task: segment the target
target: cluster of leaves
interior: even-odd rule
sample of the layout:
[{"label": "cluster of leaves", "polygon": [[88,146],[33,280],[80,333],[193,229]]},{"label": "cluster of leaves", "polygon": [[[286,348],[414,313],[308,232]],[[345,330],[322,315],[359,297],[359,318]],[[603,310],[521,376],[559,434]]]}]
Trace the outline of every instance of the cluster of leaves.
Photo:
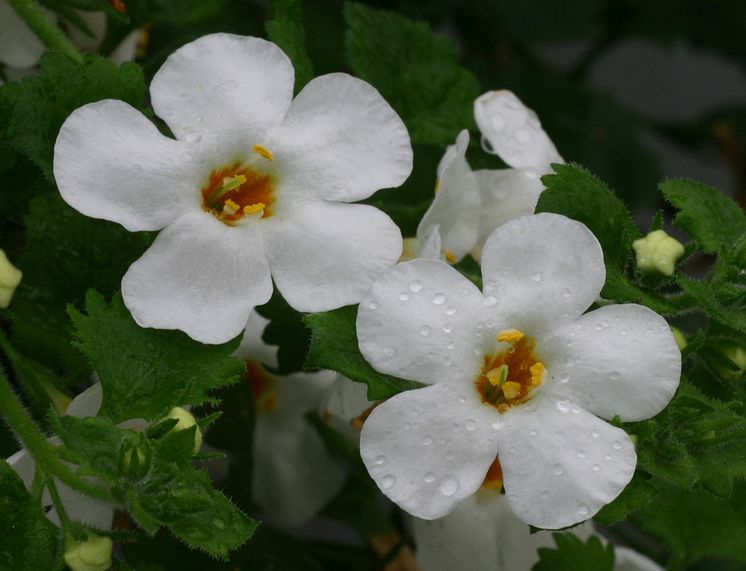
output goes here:
[{"label": "cluster of leaves", "polygon": [[[369,201],[386,212],[410,236],[430,202],[438,159],[463,127],[473,131],[469,159],[475,167],[500,166],[497,160],[478,153],[471,106],[482,88],[511,88],[536,110],[562,154],[611,182],[618,194],[579,166],[555,166],[537,210],[561,213],[585,223],[602,243],[607,269],[605,299],[645,304],[676,322],[689,338],[681,389],[669,408],[652,420],[624,426],[638,441],[639,469],[626,491],[596,518],[621,534],[630,525],[654,535],[662,549],[649,552],[679,569],[710,556],[746,563],[745,536],[746,416],[743,382],[733,379],[739,368],[723,357],[723,348],[746,345],[746,219],[740,207],[713,189],[691,181],[668,180],[659,185],[666,204],[651,190],[660,177],[657,165],[639,139],[645,128],[686,147],[723,141],[714,125],[729,127],[734,153],[746,154],[745,108],[719,110],[691,125],[660,124],[629,112],[582,82],[594,58],[618,40],[632,34],[658,40],[685,37],[730,56],[743,57],[742,2],[642,3],[587,0],[565,3],[465,2],[452,14],[452,2],[384,2],[389,11],[364,4],[331,0],[273,0],[269,15],[265,3],[236,0],[127,0],[124,14],[106,0],[46,1],[71,26],[88,31],[76,10],[102,10],[110,22],[101,50],[106,54],[130,31],[146,24],[151,33],[145,57],[119,67],[95,54],[79,63],[54,50],[44,55],[38,74],[0,86],[0,236],[3,248],[25,273],[10,309],[1,313],[0,349],[39,424],[63,438],[58,452],[80,475],[100,482],[110,500],[132,517],[119,569],[224,568],[212,557],[231,557],[225,568],[282,569],[380,569],[382,556],[367,549],[293,538],[256,522],[242,512],[254,509],[250,493],[253,404],[244,384],[231,384],[242,374],[243,364],[229,356],[237,342],[205,348],[179,333],[139,329],[116,293],[124,271],[153,241],[149,233],[129,233],[113,223],[83,217],[58,198],[51,170],[54,144],[61,123],[77,106],[107,98],[121,99],[152,117],[145,98],[145,81],[177,47],[205,33],[218,31],[267,36],[289,54],[296,69],[296,93],[316,74],[346,70],[372,83],[403,118],[414,142],[414,173],[401,189],[379,192]],[[355,335],[355,307],[302,317],[277,296],[259,312],[272,320],[263,337],[279,347],[279,373],[327,367],[367,386],[370,400],[384,399],[418,384],[377,373],[361,356]],[[40,489],[29,491],[6,463],[0,463],[0,513],[0,552],[10,554],[17,568],[53,568],[61,555],[62,536],[40,511]],[[331,451],[350,468],[349,481],[323,514],[355,529],[364,538],[405,529],[380,510],[375,491],[354,447],[317,418],[309,417]],[[653,278],[636,271],[631,244],[640,234],[619,195],[633,205],[662,208],[651,229],[670,219],[688,238],[685,269],[669,279]],[[223,414],[203,416],[208,441],[231,455],[229,476],[220,484],[235,503],[213,487],[206,472],[194,467],[193,429],[172,433],[173,421],[162,420],[172,407],[186,405]],[[588,543],[557,534],[557,549],[543,551],[536,569],[612,569],[614,551],[591,539]],[[95,369],[103,386],[103,401],[98,416],[84,419],[48,414],[57,397],[78,391]],[[590,39],[593,47],[568,74],[552,70],[532,51],[532,42]],[[2,428],[0,450],[8,455],[17,449],[11,433]],[[136,432],[127,422],[139,417],[148,427]],[[460,41],[432,32],[433,27],[452,31]]]}]

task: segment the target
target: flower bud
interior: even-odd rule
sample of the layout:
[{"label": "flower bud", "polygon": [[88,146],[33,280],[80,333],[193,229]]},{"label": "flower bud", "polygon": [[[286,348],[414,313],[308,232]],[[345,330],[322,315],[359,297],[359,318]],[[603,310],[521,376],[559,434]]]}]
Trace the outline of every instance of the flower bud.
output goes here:
[{"label": "flower bud", "polygon": [[202,434],[194,416],[190,412],[183,408],[179,407],[173,407],[167,416],[167,418],[178,420],[176,424],[172,429],[172,431],[180,431],[195,426],[196,428],[194,438],[195,441],[194,450],[195,455],[200,450],[202,442]]},{"label": "flower bud", "polygon": [[16,288],[20,282],[22,277],[22,272],[11,264],[3,250],[0,249],[0,308],[7,308],[9,304]]},{"label": "flower bud", "polygon": [[642,270],[650,272],[656,272],[668,276],[673,276],[676,260],[684,254],[684,248],[682,244],[662,230],[656,230],[651,232],[644,238],[633,241],[633,248],[636,254],[637,266]]},{"label": "flower bud", "polygon": [[112,566],[112,540],[108,537],[90,534],[85,541],[72,543],[66,549],[64,555],[64,559],[66,563],[72,571],[106,571]]},{"label": "flower bud", "polygon": [[147,447],[146,443],[142,442],[139,435],[132,433],[133,438],[126,438],[122,443],[120,450],[119,463],[120,471],[133,481],[138,481],[146,475],[150,467],[151,457],[150,451]]},{"label": "flower bud", "polygon": [[721,356],[728,361],[729,366],[722,364],[716,366],[720,376],[727,380],[737,380],[743,377],[746,367],[746,348],[735,345],[726,345],[720,349]]}]

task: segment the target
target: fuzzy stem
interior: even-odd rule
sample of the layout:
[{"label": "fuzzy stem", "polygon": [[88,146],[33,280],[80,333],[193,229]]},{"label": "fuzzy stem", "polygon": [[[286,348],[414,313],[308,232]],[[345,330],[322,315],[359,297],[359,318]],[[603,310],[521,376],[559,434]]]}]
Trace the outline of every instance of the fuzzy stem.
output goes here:
[{"label": "fuzzy stem", "polygon": [[105,487],[93,483],[79,476],[66,464],[59,458],[54,446],[50,444],[23,406],[10,385],[2,369],[0,369],[0,413],[5,416],[9,425],[19,436],[25,446],[34,458],[38,467],[46,474],[53,475],[61,481],[76,490],[88,496],[106,501],[111,501],[111,495]]},{"label": "fuzzy stem", "polygon": [[57,26],[48,19],[46,15],[34,0],[8,0],[8,2],[18,15],[48,48],[60,51],[78,62],[82,62],[83,58],[76,48],[73,46],[64,34]]}]

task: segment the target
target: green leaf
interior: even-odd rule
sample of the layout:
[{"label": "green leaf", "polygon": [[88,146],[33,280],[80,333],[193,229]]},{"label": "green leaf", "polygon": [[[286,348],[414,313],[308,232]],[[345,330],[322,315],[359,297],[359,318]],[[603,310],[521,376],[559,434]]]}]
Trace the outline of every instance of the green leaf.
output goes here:
[{"label": "green leaf", "polygon": [[203,345],[190,339],[182,332],[140,328],[135,322],[125,307],[120,294],[116,295],[109,305],[96,291],[90,291],[86,297],[86,315],[71,307],[69,311],[82,349],[99,375],[104,396],[100,413],[117,422],[133,418],[157,419],[164,416],[173,406],[198,405],[211,399],[210,390],[236,381],[244,371],[242,360],[229,356],[237,348],[239,337],[223,345]]},{"label": "green leaf", "polygon": [[400,392],[421,387],[420,383],[401,379],[377,372],[364,358],[359,349],[356,333],[356,324],[357,306],[348,306],[333,311],[306,315],[304,321],[312,331],[311,343],[305,366],[310,369],[329,369],[337,371],[353,381],[368,384],[368,399],[373,401],[390,397]]},{"label": "green leaf", "polygon": [[620,270],[616,268],[607,266],[606,281],[601,295],[606,299],[618,302],[630,302],[643,304],[659,313],[668,314],[676,312],[676,307],[665,298],[650,291],[642,288],[634,283]]},{"label": "green leaf", "polygon": [[0,458],[0,568],[9,570],[58,569],[62,549],[61,531],[42,512],[40,502],[29,494],[23,482],[10,465]]},{"label": "green leaf", "polygon": [[617,498],[610,503],[606,505],[594,516],[594,520],[603,525],[614,525],[626,519],[630,513],[640,510],[649,504],[657,494],[657,489],[650,483],[646,480],[640,477],[638,473]]},{"label": "green leaf", "polygon": [[746,234],[746,216],[740,206],[722,193],[711,187],[699,182],[683,179],[667,179],[660,184],[660,188],[667,200],[680,210],[673,223],[683,229],[698,242],[699,247],[706,252],[717,252],[723,248],[731,247]]},{"label": "green leaf", "polygon": [[547,188],[540,196],[535,212],[555,212],[581,222],[591,230],[602,246],[607,267],[623,270],[630,255],[632,242],[640,236],[626,206],[605,184],[579,165],[564,165],[556,164],[552,166],[556,173],[543,176],[542,181]]},{"label": "green leaf", "polygon": [[7,136],[9,143],[19,150],[38,166],[49,180],[53,181],[52,170],[53,148],[57,133],[66,117],[81,105],[109,98],[120,99],[137,108],[143,108],[145,86],[142,71],[135,63],[125,63],[120,67],[99,55],[87,56],[81,65],[59,52],[47,51],[41,59],[41,75],[28,77],[21,82],[22,87],[14,101],[13,111],[8,125]]},{"label": "green leaf", "polygon": [[656,535],[665,542],[682,569],[704,557],[730,558],[746,564],[746,544],[743,540],[746,535],[746,482],[737,482],[733,496],[726,502],[701,492],[686,492],[673,489],[663,488],[655,501],[635,519],[642,528]]},{"label": "green leaf", "polygon": [[299,92],[314,76],[313,68],[306,47],[306,37],[302,19],[300,0],[272,0],[272,7],[273,18],[265,23],[268,38],[282,49],[292,61],[295,71],[295,93]]},{"label": "green leaf", "polygon": [[680,276],[677,281],[684,291],[692,295],[707,312],[710,317],[727,326],[741,332],[746,332],[746,284],[729,283],[720,280],[712,281],[699,281]]},{"label": "green leaf", "polygon": [[613,544],[603,545],[598,537],[592,536],[585,542],[572,533],[554,533],[553,535],[557,548],[538,548],[540,560],[532,567],[532,571],[613,571],[615,559]]},{"label": "green leaf", "polygon": [[346,52],[348,64],[354,73],[376,87],[402,118],[409,129],[413,143],[428,143],[441,146],[451,144],[460,130],[473,126],[472,105],[479,92],[479,86],[475,77],[459,64],[459,53],[454,43],[446,37],[435,35],[426,23],[412,21],[396,13],[377,10],[355,3],[346,3],[345,16],[348,27],[346,35]]},{"label": "green leaf", "polygon": [[309,331],[304,324],[302,314],[291,307],[282,297],[276,290],[268,303],[257,308],[257,313],[270,320],[263,333],[262,340],[269,345],[278,346],[277,354],[278,364],[277,372],[281,374],[288,374],[302,370],[303,363],[310,343]]}]

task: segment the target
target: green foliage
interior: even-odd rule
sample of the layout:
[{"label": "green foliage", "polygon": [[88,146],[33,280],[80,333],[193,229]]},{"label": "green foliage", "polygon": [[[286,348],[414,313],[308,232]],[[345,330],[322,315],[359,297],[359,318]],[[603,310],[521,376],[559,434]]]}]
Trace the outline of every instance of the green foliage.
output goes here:
[{"label": "green foliage", "polygon": [[62,548],[62,537],[59,529],[47,519],[40,509],[40,498],[34,498],[26,489],[22,480],[4,460],[0,459],[0,569],[8,570],[37,569],[54,569],[58,566]]},{"label": "green foliage", "polygon": [[585,542],[571,533],[554,533],[553,535],[557,548],[539,548],[540,561],[532,567],[532,571],[613,571],[615,558],[613,544],[603,545],[597,536],[592,536]]},{"label": "green foliage", "polygon": [[479,93],[478,83],[471,73],[459,65],[459,53],[451,40],[434,34],[426,23],[411,21],[396,13],[376,10],[357,3],[346,3],[345,16],[348,27],[346,38],[346,52],[348,64],[355,74],[375,86],[403,119],[414,143],[426,143],[443,146],[452,143],[459,131],[473,125],[472,109],[473,101]]},{"label": "green foliage", "polygon": [[164,416],[173,406],[198,405],[210,400],[210,390],[234,382],[244,372],[243,362],[229,355],[238,347],[239,338],[222,345],[201,345],[180,332],[140,328],[125,307],[120,295],[115,296],[109,305],[99,293],[90,290],[86,298],[86,315],[70,307],[70,313],[81,348],[98,374],[103,388],[104,398],[100,413],[118,422],[132,418],[155,419]]},{"label": "green foliage", "polygon": [[314,76],[313,68],[306,47],[306,35],[301,16],[301,9],[300,0],[272,0],[273,19],[267,21],[265,25],[269,39],[280,47],[292,61],[295,71],[295,92],[298,93]]},{"label": "green foliage", "polygon": [[387,398],[402,391],[420,387],[419,383],[401,379],[375,371],[359,351],[356,334],[356,320],[357,310],[356,306],[348,306],[333,311],[308,315],[303,319],[312,332],[311,343],[305,365],[308,369],[329,369],[337,371],[353,381],[368,384],[368,399],[372,401]]},{"label": "green foliage", "polygon": [[722,193],[707,185],[694,181],[682,179],[667,179],[660,184],[660,189],[667,200],[679,210],[674,223],[694,238],[702,251],[716,253],[725,248],[731,248],[746,234],[746,215],[738,205]]},{"label": "green foliage", "polygon": [[302,314],[289,306],[289,305],[276,290],[269,302],[257,309],[259,314],[270,320],[263,333],[262,340],[269,345],[277,346],[278,373],[287,374],[301,370],[307,353],[310,341],[309,331],[304,324]]},{"label": "green foliage", "polygon": [[63,122],[71,112],[85,104],[109,98],[121,99],[137,108],[142,108],[144,99],[144,80],[141,68],[131,63],[125,63],[120,67],[100,56],[87,56],[83,64],[79,64],[62,54],[51,51],[45,54],[41,62],[42,75],[28,77],[21,82],[21,89],[14,87],[8,110],[13,109],[7,117],[0,117],[8,143],[25,155],[40,168],[48,180],[52,181],[53,146],[58,132]]}]

